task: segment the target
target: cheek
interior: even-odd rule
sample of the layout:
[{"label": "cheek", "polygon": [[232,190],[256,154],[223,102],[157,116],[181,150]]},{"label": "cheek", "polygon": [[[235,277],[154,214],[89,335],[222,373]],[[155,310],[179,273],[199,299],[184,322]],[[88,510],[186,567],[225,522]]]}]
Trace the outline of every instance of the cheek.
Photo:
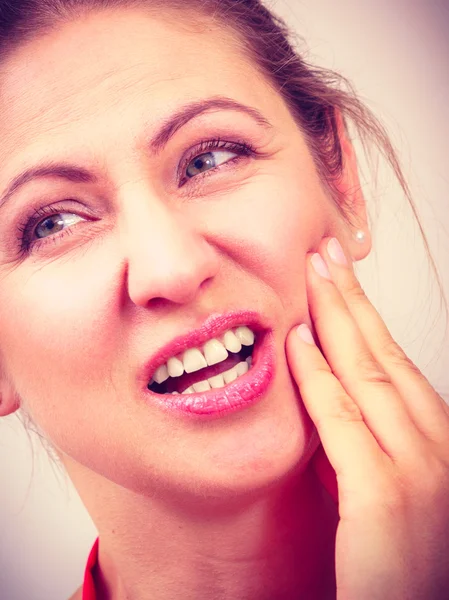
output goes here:
[{"label": "cheek", "polygon": [[298,296],[298,290],[305,288],[305,257],[308,252],[316,248],[335,218],[328,200],[317,180],[311,177],[305,181],[273,173],[265,173],[251,179],[247,185],[230,195],[227,202],[214,203],[206,217],[211,225],[211,239],[215,243],[219,241],[230,257],[258,280],[263,282],[287,302],[292,295]]},{"label": "cheek", "polygon": [[106,303],[108,296],[105,269],[92,269],[92,273],[102,273],[101,277],[86,276],[86,262],[73,260],[68,268],[61,263],[54,270],[50,264],[26,277],[22,272],[20,285],[7,287],[14,302],[6,320],[0,323],[0,338],[6,345],[7,368],[21,397],[25,399],[39,424],[45,429],[51,416],[50,405],[57,405],[57,412],[73,410],[72,396],[76,397],[81,411],[80,388],[89,396],[89,388],[95,386],[100,379],[106,382],[105,375],[110,371],[114,346],[118,338],[111,333],[112,319],[108,318]]},{"label": "cheek", "polygon": [[278,186],[265,189],[265,196],[262,210],[255,221],[258,225],[257,241],[263,250],[264,256],[263,267],[265,280],[280,298],[286,314],[295,313],[306,305],[305,260],[306,254],[312,249],[317,247],[325,232],[327,222],[326,205],[319,189],[309,190],[286,185],[281,191]]}]

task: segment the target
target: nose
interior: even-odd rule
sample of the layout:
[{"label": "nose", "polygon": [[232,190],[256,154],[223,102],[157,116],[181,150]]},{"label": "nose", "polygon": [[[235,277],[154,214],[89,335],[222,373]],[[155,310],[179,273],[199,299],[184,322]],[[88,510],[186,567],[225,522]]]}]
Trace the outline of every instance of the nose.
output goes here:
[{"label": "nose", "polygon": [[127,272],[128,292],[133,303],[140,306],[146,306],[153,299],[163,299],[179,304],[189,303],[195,298],[203,282],[215,276],[219,269],[219,259],[217,253],[198,230],[198,225],[182,211],[176,207],[152,198],[150,202],[147,192],[145,197],[137,198],[135,194],[127,205],[129,207],[124,218],[121,233],[128,268]]}]

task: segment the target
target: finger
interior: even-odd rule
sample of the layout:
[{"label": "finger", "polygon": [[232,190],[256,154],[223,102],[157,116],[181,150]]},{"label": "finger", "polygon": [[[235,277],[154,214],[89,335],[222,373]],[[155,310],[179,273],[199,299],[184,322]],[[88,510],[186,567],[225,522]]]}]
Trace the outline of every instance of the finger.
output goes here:
[{"label": "finger", "polygon": [[[307,343],[298,335],[298,328],[294,327],[288,334],[286,342],[288,362],[305,406],[316,428],[325,452],[337,476],[339,483],[344,482],[343,488],[356,490],[362,487],[367,494],[385,463],[386,457],[367,427],[357,406],[347,394],[334,375],[318,347],[313,343]],[[308,326],[304,324],[299,329],[301,331]]]},{"label": "finger", "polygon": [[310,301],[309,306],[313,321],[324,355],[332,370],[347,394],[358,407],[368,427],[382,448],[388,455],[396,460],[403,457],[409,460],[423,449],[425,439],[416,427],[409,415],[404,403],[384,369],[374,358],[343,297],[332,281],[318,273],[312,265],[319,263],[323,269],[324,264],[319,254],[307,258],[307,278]]},{"label": "finger", "polygon": [[366,296],[355,275],[352,266],[352,261],[346,257],[347,265],[342,265],[332,259],[331,254],[338,259],[339,254],[334,242],[326,241],[320,251],[332,275],[333,281],[342,295],[368,346],[375,359],[389,375],[394,386],[401,396],[414,423],[423,434],[435,441],[447,441],[449,437],[449,417],[446,403],[392,337],[387,327],[377,311]]}]

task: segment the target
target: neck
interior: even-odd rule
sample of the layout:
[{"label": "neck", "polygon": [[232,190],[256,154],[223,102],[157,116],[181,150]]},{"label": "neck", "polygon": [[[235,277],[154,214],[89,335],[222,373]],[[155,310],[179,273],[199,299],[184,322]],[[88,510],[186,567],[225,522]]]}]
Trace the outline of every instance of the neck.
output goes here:
[{"label": "neck", "polygon": [[99,600],[166,600],[181,597],[185,600],[232,598],[236,600],[254,600],[308,597],[323,600],[335,598],[335,576],[334,565],[335,537],[338,518],[337,511],[311,470],[306,470],[268,492],[234,504],[230,500],[223,506],[196,503],[196,509],[178,510],[147,500],[142,507],[142,498],[134,499],[118,519],[117,514],[107,522],[103,511],[95,520],[99,533],[99,560],[94,575]]}]

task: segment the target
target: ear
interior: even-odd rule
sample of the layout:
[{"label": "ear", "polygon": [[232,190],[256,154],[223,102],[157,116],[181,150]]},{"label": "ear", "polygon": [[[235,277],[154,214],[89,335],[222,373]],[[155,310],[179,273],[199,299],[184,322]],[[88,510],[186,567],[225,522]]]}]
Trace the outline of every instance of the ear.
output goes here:
[{"label": "ear", "polygon": [[7,416],[13,413],[20,408],[20,399],[14,388],[14,387],[8,378],[0,367],[0,417]]},{"label": "ear", "polygon": [[[347,223],[348,237],[346,241],[347,247],[354,261],[361,260],[367,256],[371,250],[372,242],[367,217],[366,204],[361,187],[359,177],[356,156],[351,142],[349,139],[340,110],[335,109],[335,117],[337,125],[337,130],[342,151],[343,168],[341,177],[333,183],[345,200],[345,205],[346,209],[351,211],[350,217],[354,227]],[[365,238],[364,242],[356,241],[354,236],[357,230],[362,230],[365,234]]]}]

